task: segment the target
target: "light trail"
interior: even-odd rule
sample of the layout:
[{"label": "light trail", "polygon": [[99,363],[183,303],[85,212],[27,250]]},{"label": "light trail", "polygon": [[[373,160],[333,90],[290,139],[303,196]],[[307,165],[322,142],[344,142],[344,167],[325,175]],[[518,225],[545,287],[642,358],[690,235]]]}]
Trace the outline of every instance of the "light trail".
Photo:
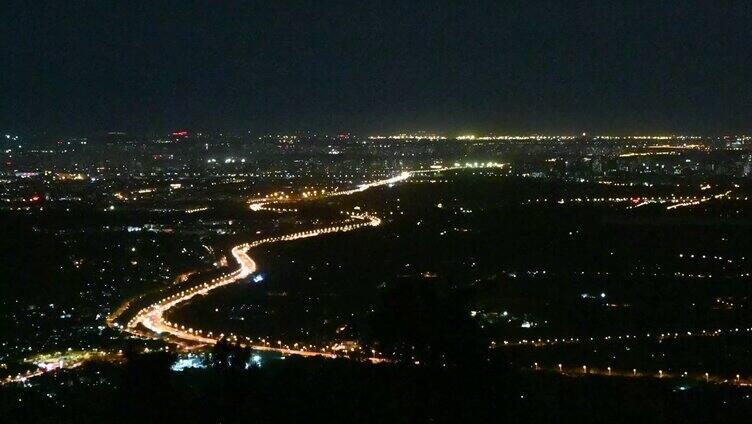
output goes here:
[{"label": "light trail", "polygon": [[[140,310],[126,325],[126,331],[143,337],[153,337],[165,334],[171,336],[182,348],[189,348],[193,345],[211,345],[223,338],[224,334],[217,335],[197,329],[189,328],[166,321],[164,316],[167,311],[199,295],[205,295],[218,288],[243,280],[256,272],[257,267],[255,261],[246,254],[251,249],[266,244],[303,239],[331,233],[352,231],[364,227],[381,225],[381,219],[368,214],[354,214],[349,216],[359,222],[300,232],[282,236],[271,237],[233,247],[231,252],[239,266],[235,271],[189,288],[162,299],[151,305]],[[241,337],[231,334],[229,338],[243,346],[258,350],[271,351],[286,355],[319,356],[334,358],[339,355],[323,351],[290,348],[285,346],[272,347],[267,344],[251,344],[250,339]],[[382,358],[368,358],[373,362],[380,362]],[[144,327],[148,332],[142,331],[139,326]]]},{"label": "light trail", "polygon": [[693,201],[678,203],[671,205],[666,208],[668,210],[675,209],[681,207],[695,206],[713,199],[721,199],[727,197],[731,194],[730,190],[723,193],[720,193],[713,196],[703,197]]},{"label": "light trail", "polygon": [[410,176],[419,171],[405,171],[398,175],[390,178],[361,184],[354,189],[338,191],[324,192],[317,196],[310,196],[305,192],[303,196],[291,198],[287,195],[283,197],[268,196],[263,198],[252,201],[249,208],[254,211],[267,210],[278,212],[297,212],[297,209],[291,209],[271,208],[266,205],[273,203],[288,202],[294,202],[304,200],[311,200],[317,198],[344,196],[362,192],[371,188],[386,185],[392,185],[407,180]]},{"label": "light trail", "polygon": [[[149,306],[142,309],[126,324],[124,330],[138,336],[150,338],[160,337],[165,334],[184,349],[195,347],[189,345],[213,345],[223,338],[225,334],[216,335],[199,329],[187,328],[183,325],[175,324],[165,320],[164,316],[167,311],[188,301],[198,295],[205,295],[218,288],[240,281],[256,272],[256,264],[248,255],[249,250],[264,244],[308,238],[330,233],[350,231],[369,226],[379,226],[382,220],[372,215],[366,213],[348,215],[359,222],[300,232],[288,235],[267,238],[233,247],[231,252],[239,266],[235,271],[189,288],[162,299]],[[405,171],[394,177],[361,184],[354,189],[322,193],[321,197],[346,196],[365,191],[371,188],[399,183],[417,174],[454,170],[464,168],[459,164],[447,167],[434,167],[425,170]],[[323,349],[311,350],[304,348],[292,348],[279,342],[277,347],[271,346],[268,342],[261,344],[253,343],[249,338],[230,334],[230,339],[245,347],[250,347],[257,350],[272,351],[286,355],[319,356],[334,358],[341,356]],[[297,209],[268,208],[269,203],[292,202],[312,199],[313,197],[291,198],[287,194],[281,197],[277,195],[256,200],[251,202],[250,209],[255,211],[268,210],[283,212],[297,212]],[[111,326],[121,328],[114,320],[124,313],[128,305],[124,305],[108,320]],[[488,167],[503,167],[504,164],[490,163],[466,164],[469,168]],[[366,360],[376,363],[384,360],[374,354]]]},{"label": "light trail", "polygon": [[254,211],[297,212],[297,209],[269,207],[268,204],[288,203],[325,198],[329,197],[344,196],[360,193],[369,189],[381,186],[390,186],[407,180],[413,176],[423,174],[465,169],[504,168],[506,164],[494,162],[489,162],[481,163],[476,162],[463,164],[455,163],[450,166],[441,166],[437,165],[427,169],[404,171],[398,175],[393,177],[361,184],[355,188],[347,190],[331,191],[326,191],[322,190],[320,194],[316,193],[305,192],[298,197],[282,194],[282,192],[276,192],[270,195],[260,198],[250,200],[250,209]]}]

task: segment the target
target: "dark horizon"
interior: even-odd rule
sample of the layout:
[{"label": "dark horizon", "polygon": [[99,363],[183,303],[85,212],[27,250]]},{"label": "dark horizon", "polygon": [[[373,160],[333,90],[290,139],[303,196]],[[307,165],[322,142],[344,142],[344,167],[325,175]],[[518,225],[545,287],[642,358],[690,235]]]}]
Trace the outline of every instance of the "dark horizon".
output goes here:
[{"label": "dark horizon", "polygon": [[134,133],[166,132],[181,128],[255,132],[291,132],[315,129],[330,133],[349,132],[366,134],[424,130],[452,134],[470,133],[527,134],[654,134],[690,133],[699,135],[749,133],[752,114],[751,51],[748,47],[752,6],[743,2],[716,3],[695,1],[678,4],[619,4],[607,2],[481,2],[470,5],[451,5],[447,2],[301,3],[288,7],[235,3],[200,5],[196,3],[126,4],[103,2],[89,7],[62,2],[13,3],[4,8],[1,85],[0,129],[31,133],[79,134],[119,130]]}]

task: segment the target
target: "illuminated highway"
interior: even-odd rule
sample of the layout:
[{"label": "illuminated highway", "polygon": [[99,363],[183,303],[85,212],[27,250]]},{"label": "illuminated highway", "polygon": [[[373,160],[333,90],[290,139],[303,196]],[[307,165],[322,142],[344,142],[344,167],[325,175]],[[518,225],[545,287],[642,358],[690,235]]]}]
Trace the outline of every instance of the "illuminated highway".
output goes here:
[{"label": "illuminated highway", "polygon": [[[367,213],[348,215],[348,219],[340,225],[294,233],[282,236],[271,237],[236,246],[230,251],[239,267],[231,273],[212,279],[164,298],[137,312],[123,329],[135,335],[151,338],[164,337],[185,349],[190,349],[213,344],[225,337],[245,347],[250,347],[257,350],[273,351],[286,355],[337,357],[335,349],[331,347],[318,348],[313,346],[286,346],[279,340],[275,346],[265,340],[256,341],[232,334],[215,334],[199,329],[189,328],[166,320],[165,315],[167,311],[199,295],[205,295],[218,288],[246,279],[257,270],[256,264],[248,254],[249,250],[261,245],[307,238],[337,232],[345,232],[371,226],[377,226],[382,223],[379,218]],[[250,209],[254,211],[267,210],[282,212],[297,212],[297,209],[268,207],[273,203],[302,201],[316,198],[351,195],[379,186],[389,186],[404,181],[417,174],[461,169],[460,163],[450,167],[434,167],[425,170],[405,171],[394,177],[361,184],[353,189],[341,191],[322,192],[314,196],[305,195],[294,198],[278,193],[263,198],[250,201]],[[116,321],[128,308],[127,304],[121,307],[107,319],[110,326],[121,328]],[[467,164],[466,167],[502,167],[504,164],[492,163],[479,164]],[[385,359],[376,356],[376,352],[371,353],[370,362],[380,362]]]},{"label": "illuminated highway", "polygon": [[[287,235],[267,238],[235,246],[231,252],[239,266],[235,271],[173,294],[139,311],[126,325],[126,330],[134,334],[147,337],[167,335],[182,347],[187,348],[215,343],[226,335],[224,334],[215,334],[198,329],[188,328],[165,320],[164,315],[170,309],[199,295],[205,295],[216,289],[245,279],[257,271],[256,263],[248,255],[248,251],[260,245],[313,237],[325,234],[350,231],[369,226],[378,226],[381,222],[380,218],[367,214],[352,214],[347,222],[340,225],[295,233]],[[280,342],[276,348],[267,344],[253,344],[250,340],[231,334],[227,338],[244,346],[259,350],[272,351],[287,355],[337,357],[334,353],[323,351],[283,346]],[[149,331],[142,331],[141,326]]]}]

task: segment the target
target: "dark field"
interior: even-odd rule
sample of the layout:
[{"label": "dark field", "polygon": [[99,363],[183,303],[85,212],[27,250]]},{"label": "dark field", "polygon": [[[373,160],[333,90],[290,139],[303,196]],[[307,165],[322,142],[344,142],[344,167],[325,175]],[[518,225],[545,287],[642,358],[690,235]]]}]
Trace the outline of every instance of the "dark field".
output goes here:
[{"label": "dark field", "polygon": [[[527,199],[664,197],[675,190],[671,187],[616,187],[594,184],[460,174],[436,177],[443,183],[411,183],[311,205],[301,211],[304,217],[358,206],[386,217],[387,225],[358,232],[277,244],[251,252],[265,280],[226,288],[176,311],[172,316],[175,321],[210,330],[283,341],[325,345],[349,341],[384,352],[394,351],[420,361],[420,350],[427,358],[442,350],[462,350],[448,345],[477,346],[536,339],[578,338],[581,343],[540,348],[506,347],[516,365],[529,366],[533,361],[620,367],[624,369],[701,371],[730,376],[752,370],[748,365],[749,284],[752,259],[745,256],[752,246],[745,221],[752,211],[744,201],[711,201],[693,207],[667,210],[664,205],[654,204],[632,209],[633,201],[527,204]],[[701,331],[730,330],[741,328],[733,337],[696,337]],[[659,340],[660,333],[689,333],[695,337]],[[443,336],[427,336],[427,328],[444,332]],[[696,195],[689,186],[679,195]]]}]

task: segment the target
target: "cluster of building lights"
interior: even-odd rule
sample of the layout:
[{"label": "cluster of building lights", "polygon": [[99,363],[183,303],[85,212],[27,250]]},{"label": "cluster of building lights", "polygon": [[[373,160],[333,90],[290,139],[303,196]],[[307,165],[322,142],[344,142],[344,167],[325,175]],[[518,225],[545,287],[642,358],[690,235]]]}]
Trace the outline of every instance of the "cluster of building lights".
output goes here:
[{"label": "cluster of building lights", "polygon": [[69,349],[64,352],[57,352],[50,354],[44,354],[36,355],[26,359],[24,362],[35,365],[36,368],[0,379],[0,386],[15,383],[26,383],[29,379],[40,376],[44,374],[54,372],[65,369],[71,369],[79,367],[89,361],[120,361],[122,357],[122,352],[109,352],[96,349],[81,351]]},{"label": "cluster of building lights", "polygon": [[459,141],[497,141],[501,140],[524,141],[548,141],[571,140],[577,139],[579,136],[569,135],[488,135],[484,136],[466,135],[461,135],[455,138]]},{"label": "cluster of building lights", "polygon": [[402,133],[400,134],[386,136],[378,135],[368,137],[371,140],[382,140],[387,139],[391,140],[414,141],[420,141],[424,140],[431,141],[446,140],[447,137],[439,135],[433,134],[425,134],[421,133],[413,134]]}]

